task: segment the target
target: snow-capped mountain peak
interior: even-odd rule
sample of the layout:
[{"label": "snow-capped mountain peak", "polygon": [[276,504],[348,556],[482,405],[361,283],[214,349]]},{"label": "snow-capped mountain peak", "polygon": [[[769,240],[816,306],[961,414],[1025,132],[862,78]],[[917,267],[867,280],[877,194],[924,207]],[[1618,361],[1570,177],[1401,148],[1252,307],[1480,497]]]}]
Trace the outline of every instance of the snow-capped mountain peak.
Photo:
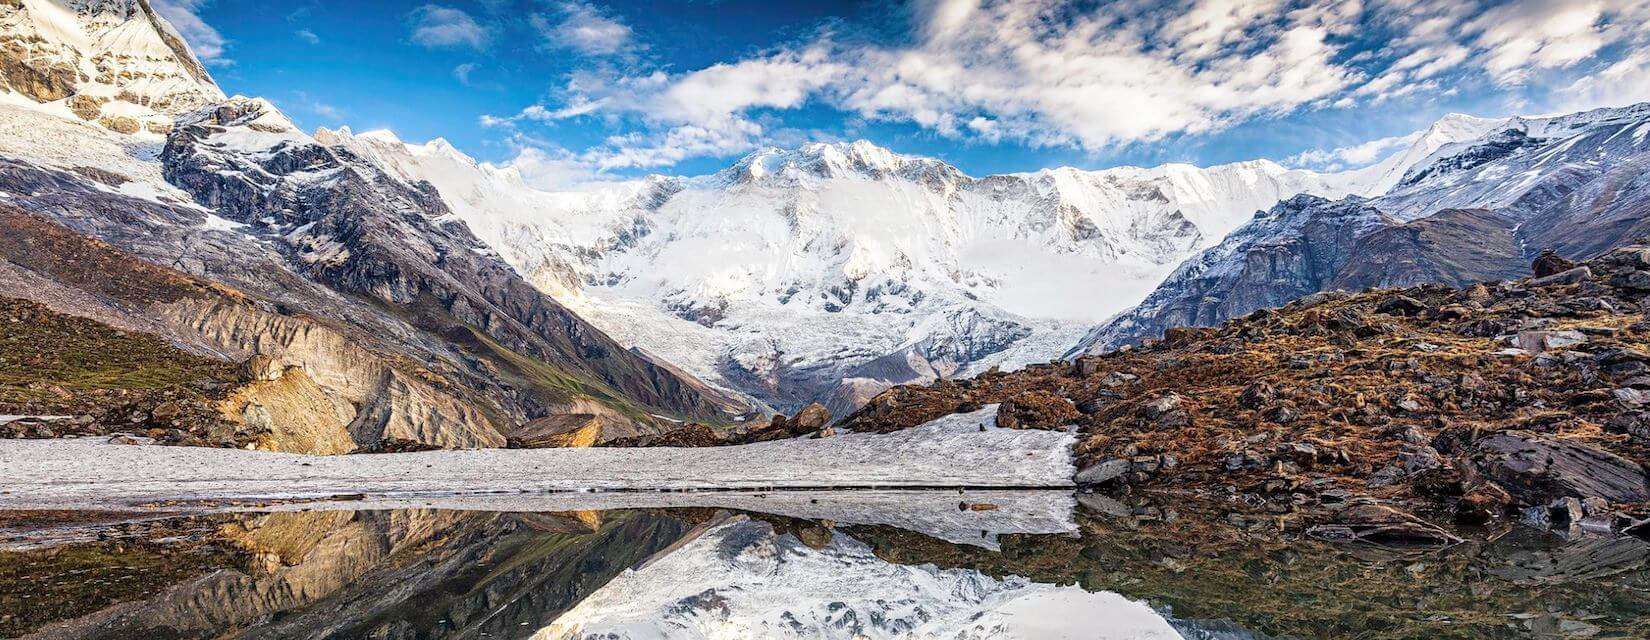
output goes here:
[{"label": "snow-capped mountain peak", "polygon": [[821,142],[809,143],[793,149],[768,147],[749,153],[717,176],[731,184],[748,183],[770,180],[793,181],[804,179],[826,179],[856,177],[874,179],[892,176],[916,177],[925,175],[956,180],[967,179],[961,171],[939,160],[899,154],[865,140],[850,142]]},{"label": "snow-capped mountain peak", "polygon": [[28,104],[63,115],[89,121],[121,134],[161,134],[170,129],[173,117],[226,98],[175,29],[143,0],[16,0],[0,4],[0,46],[7,48],[6,64],[12,67],[0,76],[0,93],[9,94],[15,103]]}]

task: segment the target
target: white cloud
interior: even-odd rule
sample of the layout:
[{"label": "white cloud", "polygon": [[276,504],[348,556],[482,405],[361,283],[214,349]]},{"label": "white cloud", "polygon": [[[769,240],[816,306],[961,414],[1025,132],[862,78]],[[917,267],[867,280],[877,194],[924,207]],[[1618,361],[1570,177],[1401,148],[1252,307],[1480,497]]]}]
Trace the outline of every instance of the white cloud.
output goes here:
[{"label": "white cloud", "polygon": [[1309,150],[1283,160],[1285,165],[1315,168],[1333,171],[1337,170],[1367,166],[1413,144],[1422,134],[1418,132],[1407,135],[1382,138],[1356,145],[1328,150]]},{"label": "white cloud", "polygon": [[553,22],[550,18],[539,14],[531,15],[531,22],[550,45],[572,49],[588,55],[611,55],[619,52],[631,41],[632,31],[627,25],[583,2],[565,2],[559,5],[561,20]]},{"label": "white cloud", "polygon": [[426,47],[437,48],[467,47],[480,50],[486,48],[490,38],[488,31],[464,10],[433,4],[425,4],[412,11],[408,16],[412,26],[411,41]]},{"label": "white cloud", "polygon": [[605,181],[605,177],[600,175],[586,162],[559,148],[547,149],[531,146],[521,148],[515,158],[504,166],[516,170],[527,184],[536,188],[551,191],[563,191]]},{"label": "white cloud", "polygon": [[479,66],[474,63],[465,63],[457,65],[453,68],[452,73],[453,77],[462,85],[469,86],[471,83],[471,75]]},{"label": "white cloud", "polygon": [[1560,93],[1564,98],[1555,106],[1562,111],[1577,111],[1610,106],[1619,106],[1641,102],[1650,101],[1650,50],[1638,49],[1624,58],[1600,71],[1578,79]]},{"label": "white cloud", "polygon": [[232,66],[234,61],[227,57],[226,52],[229,42],[218,31],[199,17],[198,12],[208,4],[211,0],[154,0],[151,5],[155,11],[174,27],[187,42],[202,63],[217,66]]},{"label": "white cloud", "polygon": [[[917,0],[912,7],[915,31],[897,47],[847,41],[829,32],[793,46],[692,71],[612,77],[578,74],[558,93],[558,101],[492,120],[493,124],[603,116],[632,126],[585,155],[602,167],[655,167],[700,155],[724,155],[750,149],[772,132],[767,114],[819,102],[870,121],[907,122],[942,136],[1096,150],[1218,131],[1240,122],[1308,110],[1446,95],[1474,75],[1502,87],[1551,80],[1554,73],[1607,65],[1600,55],[1626,47],[1635,61],[1604,72],[1622,79],[1610,86],[1582,81],[1575,89],[1592,94],[1639,83],[1645,64],[1632,47],[1650,47],[1650,4],[1641,0],[1289,0],[1187,0],[1171,5],[1151,0],[1122,0],[1098,4],[1068,0]],[[1298,157],[1300,162],[1346,166],[1365,164],[1391,139]]]},{"label": "white cloud", "polygon": [[312,45],[317,45],[321,43],[321,38],[311,30],[307,29],[301,29],[294,32],[294,35],[301,40]]}]

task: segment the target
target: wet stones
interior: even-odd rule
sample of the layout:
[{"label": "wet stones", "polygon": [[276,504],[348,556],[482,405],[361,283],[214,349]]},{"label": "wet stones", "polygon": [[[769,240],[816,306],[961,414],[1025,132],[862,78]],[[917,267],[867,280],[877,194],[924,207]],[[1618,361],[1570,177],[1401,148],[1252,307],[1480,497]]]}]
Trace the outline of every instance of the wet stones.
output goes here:
[{"label": "wet stones", "polygon": [[1314,526],[1309,529],[1307,534],[1321,539],[1399,545],[1447,545],[1462,542],[1459,538],[1442,528],[1401,510],[1380,504],[1362,503],[1349,506],[1336,513],[1331,523]]}]

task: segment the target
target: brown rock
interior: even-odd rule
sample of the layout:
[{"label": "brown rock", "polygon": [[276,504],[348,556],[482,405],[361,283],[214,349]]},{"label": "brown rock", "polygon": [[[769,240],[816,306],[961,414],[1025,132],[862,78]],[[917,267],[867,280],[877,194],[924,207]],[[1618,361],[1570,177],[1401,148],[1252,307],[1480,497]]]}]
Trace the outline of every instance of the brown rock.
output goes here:
[{"label": "brown rock", "polygon": [[798,412],[791,420],[791,432],[796,433],[808,433],[820,430],[830,424],[832,416],[829,410],[821,404],[816,402],[808,405]]},{"label": "brown rock", "polygon": [[101,115],[102,105],[106,103],[108,99],[78,93],[67,100],[67,106],[77,117],[87,121],[97,121]]},{"label": "brown rock", "polygon": [[1058,429],[1074,423],[1083,415],[1069,399],[1044,391],[1029,391],[1015,395],[1012,399],[1004,401],[997,411],[997,426],[1007,429]]},{"label": "brown rock", "polygon": [[141,124],[135,119],[125,116],[106,116],[99,119],[98,123],[107,129],[118,133],[127,134],[133,134],[141,131]]},{"label": "brown rock", "polygon": [[1552,249],[1544,249],[1532,263],[1533,274],[1538,278],[1543,278],[1578,267],[1577,263],[1560,256]]}]

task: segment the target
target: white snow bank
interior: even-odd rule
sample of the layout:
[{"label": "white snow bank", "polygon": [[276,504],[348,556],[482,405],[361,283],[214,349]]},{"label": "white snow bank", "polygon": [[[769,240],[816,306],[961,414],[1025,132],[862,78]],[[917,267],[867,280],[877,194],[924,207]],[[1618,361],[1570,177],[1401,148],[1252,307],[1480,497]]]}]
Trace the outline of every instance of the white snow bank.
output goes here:
[{"label": "white snow bank", "polygon": [[108,444],[103,438],[59,440],[0,440],[0,476],[6,479],[5,491],[0,493],[0,508],[105,505],[173,499],[320,497],[342,494],[394,495],[637,489],[656,490],[748,488],[1071,487],[1073,434],[995,428],[995,405],[973,413],[955,415],[893,434],[850,434],[822,439],[794,440],[715,448],[477,450],[342,456],[309,456],[240,450]]},{"label": "white snow bank", "polygon": [[685,544],[618,576],[533,636],[534,640],[601,638],[605,640],[780,638],[880,639],[896,638],[1181,639],[1165,619],[1148,606],[1109,592],[1089,593],[1077,587],[1038,583],[1019,577],[996,579],[973,570],[892,564],[876,557],[869,546],[838,531],[822,549],[809,548],[791,535],[779,535],[766,523],[736,518],[715,525]]}]

